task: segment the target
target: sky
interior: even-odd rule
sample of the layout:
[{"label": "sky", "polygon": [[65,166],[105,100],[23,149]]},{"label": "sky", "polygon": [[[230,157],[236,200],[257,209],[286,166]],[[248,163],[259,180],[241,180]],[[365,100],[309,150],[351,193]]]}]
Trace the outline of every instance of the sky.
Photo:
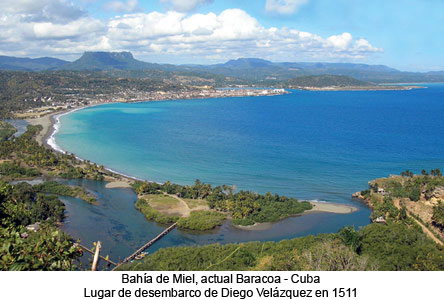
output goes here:
[{"label": "sky", "polygon": [[148,62],[183,64],[195,63],[204,64],[220,63],[232,59],[247,57],[262,58],[277,62],[346,62],[387,65],[406,71],[423,71],[444,70],[444,1],[439,0],[236,0],[74,0],[0,0],[0,55],[34,58],[48,56],[74,61],[85,51],[131,51],[136,58]]}]

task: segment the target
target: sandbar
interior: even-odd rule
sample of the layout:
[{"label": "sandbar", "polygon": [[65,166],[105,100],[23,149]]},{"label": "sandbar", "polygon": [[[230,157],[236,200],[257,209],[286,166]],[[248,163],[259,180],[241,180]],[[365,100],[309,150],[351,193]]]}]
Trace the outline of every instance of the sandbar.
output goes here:
[{"label": "sandbar", "polygon": [[129,183],[129,182],[121,180],[122,181],[117,181],[109,182],[104,186],[107,188],[111,188],[109,189],[116,188],[129,188],[131,187]]},{"label": "sandbar", "polygon": [[318,212],[326,212],[338,214],[347,214],[352,213],[358,210],[358,208],[350,205],[334,203],[321,202],[317,202],[313,201],[309,203],[311,203],[313,207],[312,209],[304,212],[304,214]]}]

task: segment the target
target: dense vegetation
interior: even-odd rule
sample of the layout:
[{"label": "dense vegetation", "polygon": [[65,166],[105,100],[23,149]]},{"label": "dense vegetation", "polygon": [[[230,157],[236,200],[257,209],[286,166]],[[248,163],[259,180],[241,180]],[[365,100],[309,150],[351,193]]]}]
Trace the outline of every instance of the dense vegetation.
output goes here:
[{"label": "dense vegetation", "polygon": [[79,162],[74,155],[62,154],[54,151],[38,144],[34,137],[42,130],[42,126],[33,126],[29,125],[26,132],[18,137],[13,137],[8,140],[0,142],[0,159],[7,160],[12,160],[12,162],[3,162],[0,166],[0,175],[9,179],[14,179],[18,178],[39,176],[43,170],[49,175],[67,178],[85,178],[99,180],[103,180],[105,174],[110,173],[104,170],[103,166],[99,166],[87,162]]},{"label": "dense vegetation", "polygon": [[140,261],[122,266],[120,270],[176,270],[281,270],[285,271],[294,270],[444,270],[443,249],[439,247],[422,233],[420,229],[411,227],[402,223],[392,223],[387,225],[377,224],[371,224],[358,231],[351,227],[344,228],[336,234],[324,234],[316,236],[310,236],[277,242],[252,242],[241,244],[233,244],[221,245],[217,244],[195,247],[184,247],[164,248]]},{"label": "dense vegetation", "polygon": [[[323,268],[332,270],[337,269],[349,270],[358,269],[372,269],[365,262],[360,260],[357,254],[351,251],[338,254],[345,247],[335,235],[325,235],[310,236],[289,240],[283,240],[279,242],[252,242],[241,244],[233,244],[221,245],[217,244],[195,247],[184,247],[164,248],[138,262],[122,266],[119,270],[159,270],[163,271],[170,270],[205,270],[209,271],[224,270],[308,270],[312,269],[312,260],[320,262],[319,269]],[[330,259],[321,256],[326,253],[331,254]],[[337,246],[341,245],[342,249]]]},{"label": "dense vegetation", "polygon": [[[296,199],[269,193],[261,195],[248,191],[240,191],[235,193],[233,188],[225,185],[221,186],[213,187],[209,184],[202,183],[198,179],[193,186],[183,186],[166,182],[162,184],[138,181],[133,184],[133,189],[139,194],[155,194],[164,192],[168,194],[173,194],[182,198],[197,199],[202,199],[206,200],[210,208],[223,212],[228,212],[232,215],[234,223],[240,225],[251,225],[255,223],[273,222],[289,216],[299,214],[312,208],[310,202],[296,200]],[[149,211],[149,216],[153,215],[153,212]],[[139,207],[145,204],[138,204]]]},{"label": "dense vegetation", "polygon": [[168,224],[172,223],[177,222],[178,228],[183,229],[195,230],[202,231],[209,230],[221,225],[223,220],[226,218],[223,214],[213,211],[194,211],[190,213],[190,216],[186,217],[181,217],[175,216],[165,215],[151,207],[145,199],[139,198],[135,205],[136,209],[142,212],[143,215],[149,220],[151,220],[161,224]]},{"label": "dense vegetation", "polygon": [[432,219],[435,224],[442,229],[443,227],[444,229],[444,203],[440,201],[437,205],[433,207],[433,212]]},{"label": "dense vegetation", "polygon": [[16,128],[9,123],[5,121],[0,121],[0,141],[3,141],[8,139],[14,134],[17,132]]},{"label": "dense vegetation", "polygon": [[372,262],[379,264],[379,270],[387,270],[391,271],[402,270],[444,270],[444,252],[442,248],[438,246],[430,239],[426,236],[418,226],[410,225],[398,222],[394,222],[386,225],[380,224],[371,224],[362,229],[360,233],[362,235],[360,249],[361,255],[368,256]]},{"label": "dense vegetation", "polygon": [[149,220],[151,220],[161,224],[166,224],[173,223],[178,221],[179,217],[173,216],[169,216],[165,215],[154,209],[149,205],[145,199],[143,199],[139,198],[137,202],[135,204],[136,209],[137,209]]},{"label": "dense vegetation", "polygon": [[33,188],[36,192],[52,194],[63,196],[66,196],[79,198],[89,203],[94,203],[98,200],[95,197],[89,196],[85,189],[78,187],[73,187],[62,184],[55,181],[46,181],[46,182],[34,186]]},{"label": "dense vegetation", "polygon": [[[35,191],[32,186],[26,183],[20,183],[13,186],[4,182],[0,182],[0,254],[0,270],[68,270],[75,269],[74,261],[82,254],[73,244],[72,238],[67,235],[57,228],[55,224],[63,219],[64,205],[56,196],[40,194]],[[34,223],[39,224],[40,229],[36,231],[29,230],[25,227]]]},{"label": "dense vegetation", "polygon": [[214,229],[216,227],[222,225],[222,221],[226,218],[223,214],[213,211],[192,211],[189,217],[183,218],[179,218],[177,224],[178,228],[185,229],[193,230],[197,230],[201,231]]},{"label": "dense vegetation", "polygon": [[10,178],[14,179],[29,178],[35,177],[41,175],[40,171],[39,171],[35,168],[27,168],[20,165],[20,163],[16,162],[7,162],[7,161],[0,164],[0,175],[4,178]]}]

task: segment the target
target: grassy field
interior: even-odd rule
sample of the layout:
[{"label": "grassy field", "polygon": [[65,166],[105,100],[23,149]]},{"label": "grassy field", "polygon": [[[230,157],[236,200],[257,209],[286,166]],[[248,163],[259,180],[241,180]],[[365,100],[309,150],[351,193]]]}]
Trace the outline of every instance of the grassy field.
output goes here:
[{"label": "grassy field", "polygon": [[208,205],[206,201],[201,199],[183,199],[183,200],[191,210],[192,209],[199,207],[208,207]]},{"label": "grassy field", "polygon": [[179,200],[176,199],[170,196],[161,194],[156,194],[154,195],[148,195],[144,196],[144,199],[146,199],[150,205],[150,206],[159,211],[169,209],[175,208],[179,204]]}]

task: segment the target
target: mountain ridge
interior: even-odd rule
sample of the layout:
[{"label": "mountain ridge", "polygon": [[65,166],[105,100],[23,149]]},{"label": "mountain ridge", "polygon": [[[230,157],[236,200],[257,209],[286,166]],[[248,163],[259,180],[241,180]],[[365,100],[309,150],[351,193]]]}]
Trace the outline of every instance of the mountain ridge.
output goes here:
[{"label": "mountain ridge", "polygon": [[42,71],[51,70],[59,68],[63,65],[67,64],[69,62],[55,58],[50,57],[32,58],[25,58],[6,56],[0,56],[0,69],[4,70],[27,71]]},{"label": "mountain ridge", "polygon": [[348,76],[357,80],[376,83],[411,82],[444,82],[444,71],[418,72],[405,72],[383,65],[373,65],[358,63],[297,62],[274,62],[259,58],[239,58],[230,60],[224,63],[208,65],[178,65],[150,63],[135,59],[131,52],[125,51],[120,52],[88,51],[75,61],[69,62],[54,58],[46,57],[32,59],[4,56],[0,56],[0,69],[18,71],[53,71],[58,70],[81,71],[107,71],[111,70],[142,71],[154,70],[209,75],[225,76],[258,83],[265,83],[283,81],[302,76],[312,76],[327,75]]}]

